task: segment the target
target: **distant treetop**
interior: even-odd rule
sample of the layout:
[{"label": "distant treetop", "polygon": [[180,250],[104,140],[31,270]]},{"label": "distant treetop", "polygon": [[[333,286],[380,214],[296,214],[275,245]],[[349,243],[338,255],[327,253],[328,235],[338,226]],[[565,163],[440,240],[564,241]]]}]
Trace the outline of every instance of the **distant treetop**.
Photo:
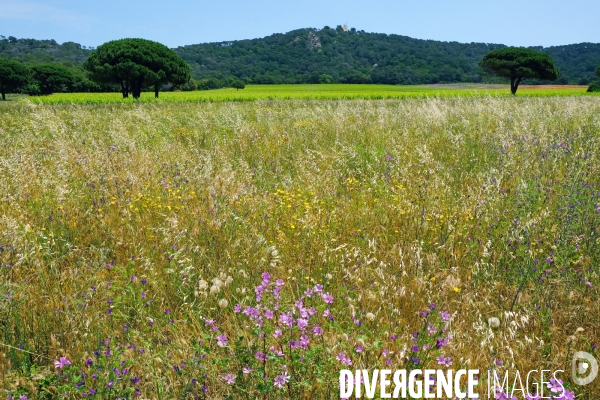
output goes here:
[{"label": "distant treetop", "polygon": [[559,71],[552,59],[548,54],[530,49],[526,48],[512,47],[493,50],[486,54],[478,65],[485,70],[502,77],[509,78],[511,86],[511,92],[514,96],[521,81],[525,79],[534,79],[554,81],[559,77]]},{"label": "distant treetop", "polygon": [[29,77],[29,70],[19,62],[11,60],[0,59],[0,92],[2,100],[6,100],[6,93],[10,91],[18,91],[28,83]]},{"label": "distant treetop", "polygon": [[92,52],[84,64],[84,68],[90,73],[90,78],[99,83],[112,83],[121,85],[123,97],[128,97],[130,90],[134,98],[139,98],[143,87],[154,86],[155,90],[155,96],[158,97],[158,89],[164,84],[170,83],[175,85],[187,83],[190,78],[190,72],[188,64],[169,48],[157,42],[143,39],[122,39],[105,43]]},{"label": "distant treetop", "polygon": [[42,94],[48,95],[53,93],[65,86],[73,85],[74,77],[70,70],[59,64],[45,63],[47,64],[39,64],[31,67],[32,79],[38,83]]}]

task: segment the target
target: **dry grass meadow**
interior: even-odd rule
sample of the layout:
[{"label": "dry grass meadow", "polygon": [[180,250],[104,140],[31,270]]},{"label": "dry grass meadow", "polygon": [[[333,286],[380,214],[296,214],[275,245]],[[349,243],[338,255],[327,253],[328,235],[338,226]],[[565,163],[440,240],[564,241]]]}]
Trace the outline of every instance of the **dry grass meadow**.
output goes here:
[{"label": "dry grass meadow", "polygon": [[[320,399],[339,398],[339,369],[439,367],[439,357],[449,357],[453,368],[509,370],[562,369],[565,383],[580,399],[599,399],[600,381],[582,387],[570,384],[571,355],[578,350],[593,352],[600,341],[600,103],[597,97],[512,98],[483,96],[475,97],[380,100],[266,100],[239,102],[41,105],[23,101],[0,107],[0,385],[8,399],[98,398],[187,399]],[[492,317],[499,319],[499,327],[489,326]]]}]

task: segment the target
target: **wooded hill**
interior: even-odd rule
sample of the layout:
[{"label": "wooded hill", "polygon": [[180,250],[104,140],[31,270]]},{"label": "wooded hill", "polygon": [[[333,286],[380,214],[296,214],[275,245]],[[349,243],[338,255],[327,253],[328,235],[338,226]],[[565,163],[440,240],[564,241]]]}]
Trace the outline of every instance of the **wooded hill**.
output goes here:
[{"label": "wooded hill", "polygon": [[99,85],[89,80],[82,64],[86,60],[92,50],[73,42],[67,42],[60,44],[53,40],[19,39],[13,36],[5,37],[0,35],[0,58],[5,58],[17,60],[28,66],[44,63],[51,63],[56,62],[68,68],[72,73],[74,77],[74,82],[69,91],[81,92],[98,91],[113,91],[112,85]]},{"label": "wooded hill", "polygon": [[[363,83],[412,84],[467,82],[505,82],[501,79],[487,74],[476,65],[487,52],[505,46],[501,44],[447,42],[415,39],[406,36],[359,31],[338,26],[337,28],[310,29],[299,29],[283,34],[275,34],[259,39],[206,43],[179,47],[173,50],[190,64],[193,78],[197,80],[212,78],[222,81],[235,77],[243,79],[247,83]],[[59,44],[53,40],[43,40],[7,38],[0,37],[0,57],[17,59],[29,65],[41,62],[56,61],[75,69],[82,80],[86,77],[79,68],[92,50],[73,42]],[[587,84],[595,79],[595,70],[600,64],[600,43],[581,43],[569,45],[531,48],[549,53],[562,73],[556,83],[568,84]]]}]

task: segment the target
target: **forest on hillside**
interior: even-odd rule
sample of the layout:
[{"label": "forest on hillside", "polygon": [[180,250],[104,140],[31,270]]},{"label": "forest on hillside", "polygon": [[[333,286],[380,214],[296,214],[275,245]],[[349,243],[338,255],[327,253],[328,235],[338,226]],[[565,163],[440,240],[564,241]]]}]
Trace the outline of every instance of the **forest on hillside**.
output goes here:
[{"label": "forest on hillside", "polygon": [[[191,67],[195,87],[207,89],[220,87],[235,78],[254,84],[305,83],[350,83],[425,84],[467,82],[505,82],[502,78],[488,75],[477,64],[487,52],[506,45],[498,44],[445,42],[430,40],[422,40],[394,34],[374,33],[339,26],[335,28],[326,27],[319,29],[310,28],[294,30],[284,34],[274,34],[263,38],[182,46],[174,49]],[[60,44],[53,40],[19,39],[12,36],[0,36],[0,58],[16,59],[27,65],[51,62],[59,63],[71,70],[75,77],[71,91],[107,91],[115,89],[108,85],[99,85],[89,80],[82,65],[93,49],[74,42]],[[561,72],[556,84],[588,84],[595,79],[594,71],[600,63],[600,43],[581,43],[561,46],[531,48],[548,53],[552,57]],[[528,83],[546,83],[532,81]]]},{"label": "forest on hillside", "polygon": [[[339,26],[337,28],[301,29],[257,39],[201,44],[179,47],[174,50],[190,64],[195,79],[234,76],[253,83],[374,83],[397,84],[424,84],[466,82],[505,82],[500,78],[488,75],[477,64],[487,52],[506,46],[500,44],[444,42],[431,40],[421,40],[395,34],[369,33]],[[600,43],[582,43],[562,46],[531,48],[550,54],[561,72],[557,82],[563,84],[587,84],[595,79],[594,71],[600,63]]]}]

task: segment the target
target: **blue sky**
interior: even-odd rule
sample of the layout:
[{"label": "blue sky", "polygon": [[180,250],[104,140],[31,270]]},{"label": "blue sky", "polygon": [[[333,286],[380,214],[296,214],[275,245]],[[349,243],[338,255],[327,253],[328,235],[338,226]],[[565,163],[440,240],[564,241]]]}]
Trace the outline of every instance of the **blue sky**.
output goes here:
[{"label": "blue sky", "polygon": [[520,46],[547,46],[586,42],[600,42],[598,19],[600,12],[600,0],[503,0],[463,0],[445,1],[423,0],[415,1],[323,0],[281,1],[265,0],[242,1],[236,0],[202,1],[114,0],[0,0],[0,35],[22,38],[54,39],[59,42],[74,41],[87,46],[97,46],[107,41],[127,37],[139,37],[162,42],[170,47],[207,42],[256,38],[306,27],[321,28],[326,25],[333,27],[344,24],[366,32],[394,33],[416,38],[449,41],[499,43]]}]

